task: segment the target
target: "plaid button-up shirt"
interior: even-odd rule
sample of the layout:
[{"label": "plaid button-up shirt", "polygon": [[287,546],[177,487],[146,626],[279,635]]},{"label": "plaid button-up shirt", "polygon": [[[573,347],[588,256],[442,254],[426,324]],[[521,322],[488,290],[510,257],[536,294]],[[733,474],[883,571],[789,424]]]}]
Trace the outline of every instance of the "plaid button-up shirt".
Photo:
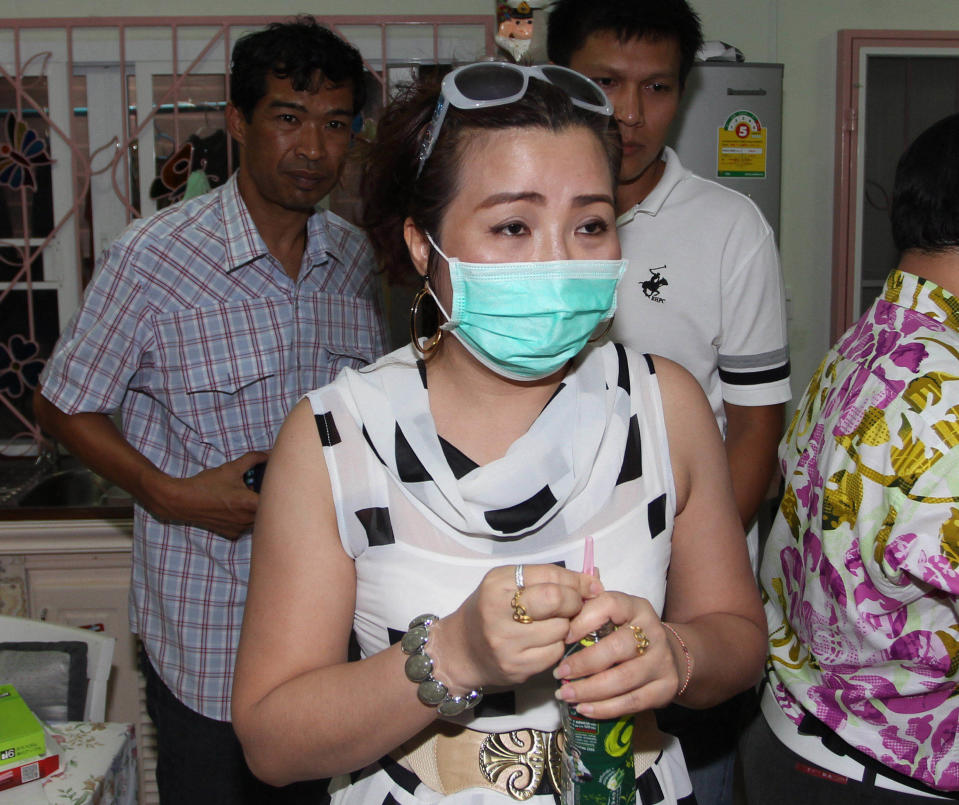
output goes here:
[{"label": "plaid button-up shirt", "polygon": [[[357,229],[331,213],[318,213],[309,218],[307,244],[298,278],[294,282],[269,253],[238,192],[234,177],[220,189],[131,224],[102,257],[80,308],[64,332],[42,376],[43,395],[66,414],[120,411],[124,437],[163,472],[184,478],[256,450],[269,450],[288,411],[304,393],[331,381],[343,366],[362,367],[387,351],[369,243]],[[164,682],[186,705],[210,718],[229,721],[232,673],[246,595],[251,543],[250,533],[232,542],[199,527],[159,521],[137,505],[130,607],[132,624]]]}]

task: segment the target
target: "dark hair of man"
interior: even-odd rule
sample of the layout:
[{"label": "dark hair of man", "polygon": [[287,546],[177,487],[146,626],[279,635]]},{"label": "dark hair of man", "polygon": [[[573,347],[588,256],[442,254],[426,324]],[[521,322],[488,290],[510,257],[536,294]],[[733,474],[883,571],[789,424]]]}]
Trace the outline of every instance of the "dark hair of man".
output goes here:
[{"label": "dark hair of man", "polygon": [[290,80],[295,91],[315,91],[319,88],[317,77],[335,84],[351,84],[353,93],[353,112],[358,113],[364,105],[366,94],[362,58],[357,50],[310,16],[302,15],[287,23],[272,23],[265,28],[245,35],[237,40],[232,53],[230,79],[230,100],[243,114],[247,121],[251,121],[254,107],[266,93],[267,75],[271,73],[278,78]]},{"label": "dark hair of man", "polygon": [[679,79],[683,88],[703,40],[699,16],[684,0],[557,0],[550,8],[547,36],[547,53],[550,61],[568,67],[575,52],[583,48],[591,34],[611,32],[622,42],[645,38],[656,41],[671,38],[678,42],[681,56]]},{"label": "dark hair of man", "polygon": [[409,283],[417,276],[405,244],[403,229],[406,218],[411,218],[421,230],[437,237],[445,211],[458,192],[461,163],[470,157],[469,143],[478,131],[514,128],[537,128],[556,133],[575,127],[583,127],[594,133],[606,152],[613,190],[618,172],[621,152],[619,133],[610,118],[584,110],[574,105],[563,91],[546,82],[531,78],[524,98],[510,104],[470,110],[449,107],[435,147],[417,179],[418,151],[437,104],[440,86],[437,80],[414,84],[388,106],[378,124],[377,138],[366,157],[361,191],[363,204],[360,222],[369,235],[380,266],[395,281]]},{"label": "dark hair of man", "polygon": [[895,176],[891,213],[893,239],[900,252],[913,249],[934,253],[959,248],[959,114],[953,114],[933,124],[915,139],[899,160]]}]

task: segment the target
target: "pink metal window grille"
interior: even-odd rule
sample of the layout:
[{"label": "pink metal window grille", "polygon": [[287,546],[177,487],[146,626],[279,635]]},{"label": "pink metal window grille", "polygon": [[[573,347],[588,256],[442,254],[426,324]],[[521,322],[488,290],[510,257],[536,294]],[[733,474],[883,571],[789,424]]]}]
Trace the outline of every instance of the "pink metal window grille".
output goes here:
[{"label": "pink metal window grille", "polygon": [[[0,20],[0,456],[33,453],[40,435],[31,415],[30,400],[41,369],[61,329],[77,307],[98,255],[133,218],[145,216],[182,197],[190,170],[202,167],[211,185],[222,183],[234,168],[233,150],[225,130],[224,108],[228,98],[229,55],[237,36],[276,19],[263,16],[235,17],[134,17]],[[372,136],[379,111],[392,90],[422,65],[455,65],[494,53],[494,17],[490,16],[332,16],[320,20],[360,49],[369,73],[369,100],[358,136]],[[354,165],[329,202],[344,217],[352,217],[356,201],[351,189],[357,171]]]}]

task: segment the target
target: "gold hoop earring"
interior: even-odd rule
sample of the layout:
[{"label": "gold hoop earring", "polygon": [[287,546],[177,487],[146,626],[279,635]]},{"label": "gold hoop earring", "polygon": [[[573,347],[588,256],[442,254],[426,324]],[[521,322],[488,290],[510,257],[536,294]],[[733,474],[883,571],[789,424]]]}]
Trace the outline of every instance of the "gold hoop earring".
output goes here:
[{"label": "gold hoop earring", "polygon": [[607,320],[606,326],[600,334],[589,338],[587,343],[594,343],[604,338],[609,332],[613,324],[615,318],[615,314]]},{"label": "gold hoop earring", "polygon": [[419,314],[419,306],[424,297],[429,296],[429,290],[425,284],[414,297],[410,310],[410,329],[411,341],[413,348],[425,358],[429,358],[436,350],[439,346],[442,339],[443,332],[441,329],[437,329],[436,333],[427,340],[424,345],[420,344],[416,329],[416,325]]}]

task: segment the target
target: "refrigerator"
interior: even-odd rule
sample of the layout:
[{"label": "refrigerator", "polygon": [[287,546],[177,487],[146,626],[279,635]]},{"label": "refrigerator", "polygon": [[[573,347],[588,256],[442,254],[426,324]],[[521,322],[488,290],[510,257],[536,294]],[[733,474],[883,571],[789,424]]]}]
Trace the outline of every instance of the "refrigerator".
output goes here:
[{"label": "refrigerator", "polygon": [[683,165],[702,177],[718,182],[742,193],[754,201],[774,230],[779,243],[780,210],[782,91],[783,65],[725,61],[695,62],[688,79],[679,110],[666,142],[677,152]]}]

